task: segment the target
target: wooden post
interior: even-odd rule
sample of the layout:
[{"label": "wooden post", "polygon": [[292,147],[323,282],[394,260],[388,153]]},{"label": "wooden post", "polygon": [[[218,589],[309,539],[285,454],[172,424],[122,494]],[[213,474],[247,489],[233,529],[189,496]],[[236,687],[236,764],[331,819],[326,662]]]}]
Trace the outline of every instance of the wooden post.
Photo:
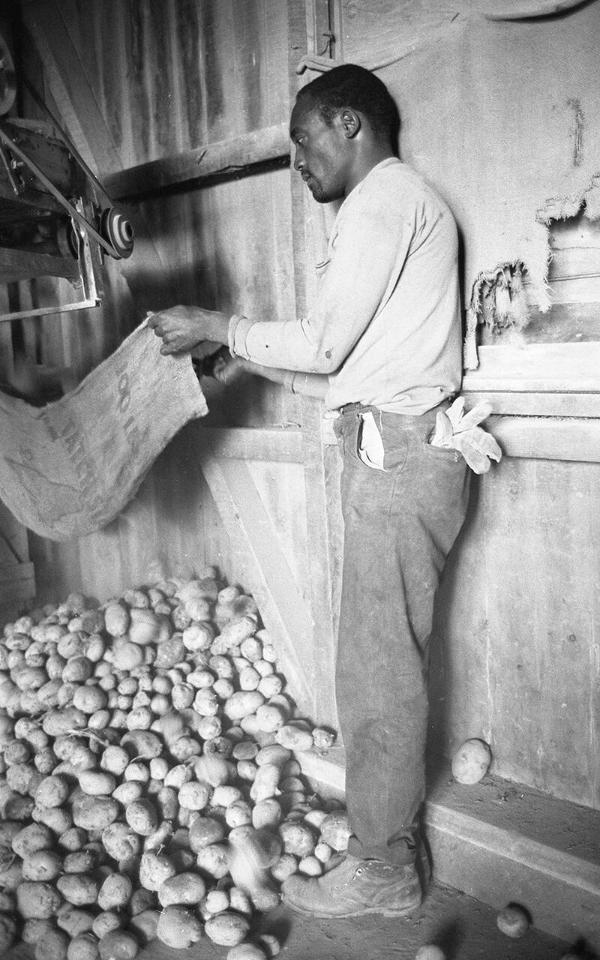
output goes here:
[{"label": "wooden post", "polygon": [[[334,697],[335,645],[333,590],[330,557],[330,527],[327,497],[327,481],[321,436],[322,403],[306,398],[301,402],[308,540],[311,553],[310,574],[310,588],[313,622],[312,648],[314,661],[316,721],[337,726],[337,716]],[[306,187],[292,168],[290,186],[292,211],[296,309],[296,316],[305,315],[308,305],[309,282],[307,264],[310,247],[307,232]],[[308,42],[307,22],[313,22],[313,17],[307,18],[307,0],[288,0],[289,46],[289,90],[291,106],[299,88],[299,79],[296,70],[297,61],[307,53]]]}]

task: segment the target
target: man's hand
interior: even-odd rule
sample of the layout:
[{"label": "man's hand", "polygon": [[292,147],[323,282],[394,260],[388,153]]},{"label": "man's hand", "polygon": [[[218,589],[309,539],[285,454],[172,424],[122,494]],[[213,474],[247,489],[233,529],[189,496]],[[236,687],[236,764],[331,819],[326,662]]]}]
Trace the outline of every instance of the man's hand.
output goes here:
[{"label": "man's hand", "polygon": [[219,343],[227,343],[229,320],[228,316],[222,313],[201,308],[178,305],[163,311],[149,315],[148,325],[163,341],[160,354],[176,354],[189,352],[202,341],[213,341]]}]

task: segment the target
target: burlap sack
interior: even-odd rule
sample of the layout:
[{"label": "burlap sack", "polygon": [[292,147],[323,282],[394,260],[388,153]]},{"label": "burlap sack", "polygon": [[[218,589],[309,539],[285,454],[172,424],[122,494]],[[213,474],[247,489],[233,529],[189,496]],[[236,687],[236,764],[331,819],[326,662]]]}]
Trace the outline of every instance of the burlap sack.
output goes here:
[{"label": "burlap sack", "polygon": [[189,356],[173,357],[160,355],[161,340],[144,323],[127,338],[115,353],[89,374],[77,388],[57,401],[39,409],[0,392],[0,497],[19,521],[45,538],[61,541],[99,530],[114,518],[134,495],[155,458],[184,424],[209,412]]}]

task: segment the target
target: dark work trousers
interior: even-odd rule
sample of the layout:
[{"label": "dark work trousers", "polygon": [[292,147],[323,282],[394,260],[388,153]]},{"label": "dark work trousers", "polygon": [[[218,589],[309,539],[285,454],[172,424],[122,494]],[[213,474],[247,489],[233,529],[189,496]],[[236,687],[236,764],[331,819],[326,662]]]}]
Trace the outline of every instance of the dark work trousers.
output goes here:
[{"label": "dark work trousers", "polygon": [[[436,590],[448,554],[465,519],[469,480],[464,459],[455,451],[431,446],[427,441],[435,425],[437,409],[418,417],[387,413],[354,404],[344,408],[334,425],[343,459],[341,497],[344,522],[344,561],[336,672],[336,695],[341,731],[347,755],[346,800],[352,832],[349,849],[355,856],[403,864],[414,861],[419,839],[418,821],[425,793],[425,751],[428,711],[428,652]],[[385,453],[382,470],[363,464],[358,455],[363,413],[371,409],[382,438]]]}]

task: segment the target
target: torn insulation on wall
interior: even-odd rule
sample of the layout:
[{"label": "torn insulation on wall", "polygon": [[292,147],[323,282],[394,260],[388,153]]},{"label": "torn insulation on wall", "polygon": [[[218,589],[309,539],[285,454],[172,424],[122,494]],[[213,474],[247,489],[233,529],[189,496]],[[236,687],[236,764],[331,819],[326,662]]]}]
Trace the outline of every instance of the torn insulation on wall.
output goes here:
[{"label": "torn insulation on wall", "polygon": [[[527,294],[528,268],[521,259],[508,263],[503,263],[492,270],[479,273],[474,283],[466,315],[466,332],[464,346],[464,369],[471,370],[478,368],[477,329],[480,324],[486,325],[495,334],[507,333],[512,342],[519,341],[519,336],[530,320],[531,296]],[[589,221],[600,220],[600,174],[592,177],[590,185],[577,196],[557,197],[549,199],[536,213],[535,227],[544,229],[545,249],[545,267],[542,278],[547,292],[537,290],[536,305],[541,312],[546,312],[552,304],[548,287],[548,270],[552,257],[550,245],[551,223],[561,220],[575,219],[580,213]]]},{"label": "torn insulation on wall", "polygon": [[478,365],[476,333],[479,323],[487,324],[495,333],[506,331],[518,333],[524,329],[530,319],[524,285],[524,276],[526,269],[522,261],[500,265],[495,270],[480,273],[474,284],[470,303],[467,309],[467,321],[464,351],[464,365],[466,369],[475,369]]}]

